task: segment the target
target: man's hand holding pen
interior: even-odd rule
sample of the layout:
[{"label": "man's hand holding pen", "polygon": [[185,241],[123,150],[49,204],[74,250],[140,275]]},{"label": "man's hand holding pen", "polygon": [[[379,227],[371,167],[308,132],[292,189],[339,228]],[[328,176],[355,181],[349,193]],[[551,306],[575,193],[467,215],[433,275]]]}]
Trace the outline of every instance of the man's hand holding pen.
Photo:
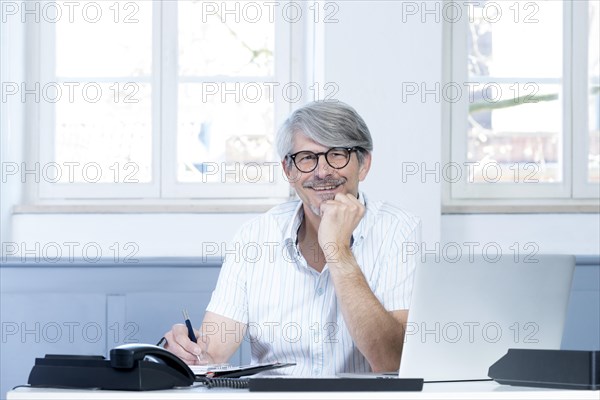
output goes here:
[{"label": "man's hand holding pen", "polygon": [[165,334],[165,348],[180,358],[189,365],[200,365],[213,364],[207,352],[208,348],[208,337],[201,334],[199,330],[194,330],[186,312],[184,311],[185,324],[175,324],[170,331]]}]

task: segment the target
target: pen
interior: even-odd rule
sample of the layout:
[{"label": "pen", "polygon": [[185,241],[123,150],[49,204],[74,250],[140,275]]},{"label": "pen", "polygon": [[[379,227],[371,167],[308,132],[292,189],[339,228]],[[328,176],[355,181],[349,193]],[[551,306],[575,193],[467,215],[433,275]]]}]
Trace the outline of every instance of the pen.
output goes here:
[{"label": "pen", "polygon": [[[185,324],[188,330],[188,336],[191,341],[195,343],[197,343],[197,339],[194,332],[187,310],[183,309],[183,315],[185,320]],[[201,359],[199,355],[195,354],[198,360],[200,364],[201,363]]]}]

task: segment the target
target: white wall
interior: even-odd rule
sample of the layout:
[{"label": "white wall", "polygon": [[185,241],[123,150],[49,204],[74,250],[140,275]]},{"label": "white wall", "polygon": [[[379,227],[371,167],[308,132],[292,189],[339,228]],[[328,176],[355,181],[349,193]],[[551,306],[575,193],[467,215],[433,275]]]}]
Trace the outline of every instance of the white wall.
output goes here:
[{"label": "white wall", "polygon": [[83,258],[95,259],[98,247],[103,256],[114,257],[116,253],[122,260],[124,256],[141,257],[211,256],[215,246],[219,249],[227,249],[227,244],[239,226],[254,215],[250,214],[124,214],[22,214],[15,217],[13,231],[13,241],[21,252],[28,250],[38,254],[43,259],[53,258],[58,251],[62,254],[61,261],[73,254],[75,258]]},{"label": "white wall", "polygon": [[[540,253],[571,254],[578,255],[600,255],[600,214],[550,214],[516,215],[504,214],[502,215],[446,215],[442,217],[441,248],[452,243],[458,243],[463,250],[468,248],[462,244],[468,242],[475,242],[479,243],[475,251],[480,252],[485,244],[497,245],[506,253],[513,254],[513,248],[519,248],[523,254],[532,254],[534,250]],[[530,243],[526,249],[526,243]]]}]

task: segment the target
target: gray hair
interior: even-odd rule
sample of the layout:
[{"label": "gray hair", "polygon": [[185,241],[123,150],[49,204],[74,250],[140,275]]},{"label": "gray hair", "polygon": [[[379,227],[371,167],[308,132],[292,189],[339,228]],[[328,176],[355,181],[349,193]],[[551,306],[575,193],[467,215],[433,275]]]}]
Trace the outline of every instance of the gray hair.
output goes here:
[{"label": "gray hair", "polygon": [[296,134],[303,134],[320,145],[328,147],[360,147],[361,151],[357,151],[358,161],[362,165],[365,153],[373,151],[373,142],[368,127],[360,115],[349,105],[339,102],[312,102],[294,111],[287,119],[279,129],[276,140],[279,156],[288,162],[292,161],[285,157],[293,150],[293,139]]}]

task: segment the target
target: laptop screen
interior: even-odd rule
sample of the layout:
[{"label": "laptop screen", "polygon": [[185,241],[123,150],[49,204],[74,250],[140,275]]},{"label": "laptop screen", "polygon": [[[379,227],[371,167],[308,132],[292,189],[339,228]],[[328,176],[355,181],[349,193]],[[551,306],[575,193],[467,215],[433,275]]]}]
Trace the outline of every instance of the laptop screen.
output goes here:
[{"label": "laptop screen", "polygon": [[506,353],[509,348],[560,349],[575,262],[575,257],[566,255],[538,255],[528,258],[505,255],[493,260],[477,257],[463,257],[454,263],[432,256],[417,267],[399,374],[400,377],[418,377],[430,381],[448,381],[488,379],[488,368]]}]

